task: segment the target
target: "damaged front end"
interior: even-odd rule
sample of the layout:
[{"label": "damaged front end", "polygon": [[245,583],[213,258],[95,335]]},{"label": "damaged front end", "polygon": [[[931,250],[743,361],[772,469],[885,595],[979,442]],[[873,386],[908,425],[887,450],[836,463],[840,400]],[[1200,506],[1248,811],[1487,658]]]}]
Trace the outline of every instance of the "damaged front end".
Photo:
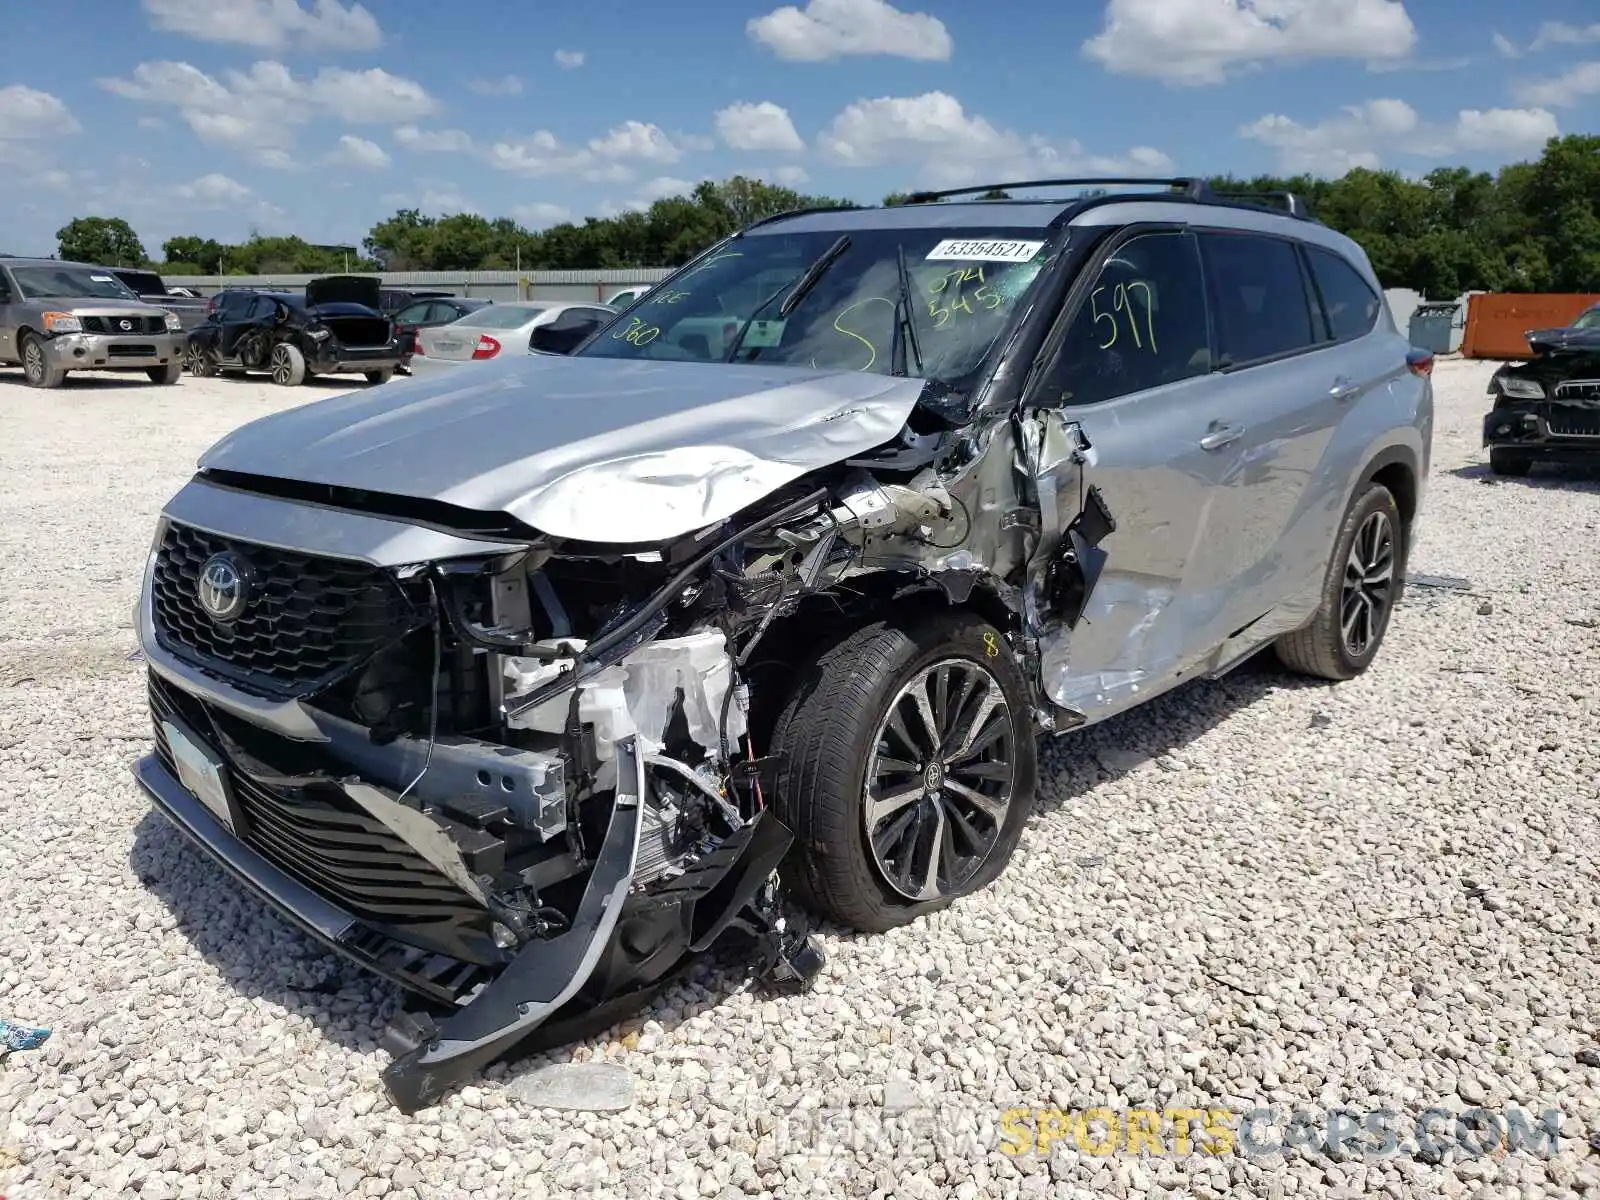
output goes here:
[{"label": "damaged front end", "polygon": [[[820,626],[907,603],[966,604],[992,616],[1034,682],[1041,652],[1078,621],[1094,584],[1110,519],[1092,488],[1075,521],[1044,483],[1073,480],[1093,454],[1075,426],[998,417],[920,434],[908,426],[890,445],[783,484],[733,517],[647,546],[584,542],[362,491],[288,495],[281,482],[204,472],[170,503],[153,547],[138,619],[150,673],[157,750],[136,769],[143,788],[188,835],[324,942],[404,987],[421,1002],[391,1025],[386,1083],[398,1107],[411,1112],[512,1049],[594,1034],[635,1009],[731,929],[754,939],[758,971],[770,987],[803,990],[822,963],[804,928],[785,919],[777,869],[794,840],[774,809],[779,762],[761,746]],[[1041,729],[1075,721],[1042,690],[1034,700]]]}]

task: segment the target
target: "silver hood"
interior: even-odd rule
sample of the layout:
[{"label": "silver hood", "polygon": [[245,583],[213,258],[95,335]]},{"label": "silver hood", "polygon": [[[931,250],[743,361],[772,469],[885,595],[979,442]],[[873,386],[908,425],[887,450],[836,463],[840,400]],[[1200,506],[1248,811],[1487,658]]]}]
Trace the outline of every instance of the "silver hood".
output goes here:
[{"label": "silver hood", "polygon": [[865,373],[699,363],[635,363],[612,359],[529,355],[483,365],[483,369],[363,389],[259,419],[236,430],[206,452],[199,466],[438,501],[478,511],[502,512],[554,536],[599,542],[644,542],[672,538],[723,520],[800,476],[879,446],[898,435],[923,389],[924,381]]}]

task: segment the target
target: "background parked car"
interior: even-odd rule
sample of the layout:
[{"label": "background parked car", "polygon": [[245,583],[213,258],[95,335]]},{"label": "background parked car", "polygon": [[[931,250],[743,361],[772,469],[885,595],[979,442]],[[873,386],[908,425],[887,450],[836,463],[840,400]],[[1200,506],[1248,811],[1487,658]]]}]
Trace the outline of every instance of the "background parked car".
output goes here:
[{"label": "background parked car", "polygon": [[418,300],[393,315],[397,337],[401,343],[401,368],[408,368],[416,347],[416,334],[420,329],[449,324],[494,302],[486,299],[450,296],[443,296],[430,299]]},{"label": "background parked car", "polygon": [[607,299],[606,304],[619,311],[635,302],[651,290],[654,285],[638,285],[622,289],[614,293]]},{"label": "background parked car", "polygon": [[378,309],[391,318],[417,301],[428,299],[446,299],[455,298],[455,294],[447,290],[388,286],[381,288]]},{"label": "background parked car", "polygon": [[0,261],[0,364],[20,364],[28,385],[44,388],[59,387],[70,370],[144,371],[152,382],[170,384],[180,379],[183,341],[178,316],[143,301],[108,269],[73,262],[6,257]]},{"label": "background parked car", "polygon": [[191,329],[204,320],[208,310],[207,302],[194,296],[185,289],[170,289],[160,275],[153,271],[120,267],[106,269],[142,300],[160,307],[177,315],[184,330]]},{"label": "background parked car", "polygon": [[422,329],[417,338],[417,352],[410,365],[414,375],[435,369],[449,369],[466,362],[490,360],[504,355],[540,352],[566,354],[616,316],[615,310],[605,305],[573,303],[548,303],[540,304],[493,304],[448,324]]},{"label": "background parked car", "polygon": [[387,382],[399,362],[400,353],[392,322],[377,310],[376,279],[342,276],[313,280],[302,293],[232,288],[220,294],[218,306],[189,335],[186,362],[192,374],[207,376],[221,373],[270,372],[275,384],[297,386],[309,376],[360,373],[371,383]]}]

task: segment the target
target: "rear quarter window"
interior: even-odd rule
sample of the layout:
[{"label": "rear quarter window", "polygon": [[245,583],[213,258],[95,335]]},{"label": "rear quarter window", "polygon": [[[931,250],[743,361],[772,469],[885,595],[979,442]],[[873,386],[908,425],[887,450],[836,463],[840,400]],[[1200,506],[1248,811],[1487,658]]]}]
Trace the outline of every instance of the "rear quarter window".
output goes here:
[{"label": "rear quarter window", "polygon": [[1312,320],[1313,305],[1294,244],[1286,239],[1251,234],[1204,233],[1200,241],[1211,292],[1221,366],[1238,365],[1302,351],[1321,342]]},{"label": "rear quarter window", "polygon": [[1378,320],[1382,301],[1357,270],[1337,254],[1319,247],[1305,246],[1307,256],[1333,341],[1345,341],[1361,337],[1372,331]]}]

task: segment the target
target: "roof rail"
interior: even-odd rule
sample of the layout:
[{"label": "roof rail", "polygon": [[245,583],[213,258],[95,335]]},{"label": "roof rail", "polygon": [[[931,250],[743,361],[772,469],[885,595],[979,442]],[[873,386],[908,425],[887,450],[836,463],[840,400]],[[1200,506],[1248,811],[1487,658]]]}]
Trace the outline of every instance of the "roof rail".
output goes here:
[{"label": "roof rail", "polygon": [[921,204],[957,196],[1051,186],[1096,186],[1119,185],[1164,186],[1176,191],[1181,191],[1202,182],[1188,178],[1119,177],[1079,177],[1075,178],[1057,178],[984,184],[938,191],[921,191],[907,195],[903,204]]},{"label": "roof rail", "polygon": [[736,231],[736,235],[742,234],[775,221],[817,213],[856,211],[862,207],[858,205],[846,204],[803,207],[785,210],[759,218]]},{"label": "roof rail", "polygon": [[929,203],[952,197],[1029,188],[1070,186],[1106,188],[1124,186],[1165,187],[1173,194],[1172,198],[1193,202],[1266,210],[1278,209],[1297,219],[1315,220],[1303,198],[1288,191],[1251,192],[1215,191],[1205,179],[1192,177],[1074,177],[976,185],[939,191],[923,191],[908,195],[904,204]]}]

